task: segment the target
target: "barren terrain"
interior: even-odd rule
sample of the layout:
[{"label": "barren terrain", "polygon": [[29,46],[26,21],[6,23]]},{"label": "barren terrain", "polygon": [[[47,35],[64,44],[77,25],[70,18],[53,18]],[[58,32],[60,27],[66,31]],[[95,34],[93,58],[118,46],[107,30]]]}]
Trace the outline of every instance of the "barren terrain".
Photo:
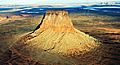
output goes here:
[{"label": "barren terrain", "polygon": [[[88,15],[81,15],[81,13],[71,13],[69,14],[73,22],[73,25],[78,29],[83,32],[92,36],[99,40],[104,44],[109,44],[115,46],[114,50],[119,51],[120,51],[120,17],[116,16],[99,15],[98,14]],[[42,15],[38,16],[30,17],[26,17],[22,18],[7,20],[9,19],[4,20],[0,25],[0,55],[6,51],[10,46],[14,44],[14,42],[20,38],[22,36],[20,35],[27,34],[29,32],[33,31],[40,22],[41,18],[42,20]],[[119,53],[117,57],[118,57],[118,59],[114,59],[118,61],[119,61],[120,53]],[[114,55],[117,53],[113,53]]]}]

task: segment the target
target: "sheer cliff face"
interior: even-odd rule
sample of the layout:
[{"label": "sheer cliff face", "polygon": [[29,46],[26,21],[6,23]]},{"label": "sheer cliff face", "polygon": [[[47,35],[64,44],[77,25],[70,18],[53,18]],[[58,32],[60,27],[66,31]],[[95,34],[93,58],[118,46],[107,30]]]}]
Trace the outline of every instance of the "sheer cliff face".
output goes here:
[{"label": "sheer cliff face", "polygon": [[44,19],[43,20],[42,25],[40,27],[39,31],[42,31],[49,28],[50,29],[56,32],[74,32],[74,28],[70,18],[68,15],[68,12],[64,11],[47,11]]}]

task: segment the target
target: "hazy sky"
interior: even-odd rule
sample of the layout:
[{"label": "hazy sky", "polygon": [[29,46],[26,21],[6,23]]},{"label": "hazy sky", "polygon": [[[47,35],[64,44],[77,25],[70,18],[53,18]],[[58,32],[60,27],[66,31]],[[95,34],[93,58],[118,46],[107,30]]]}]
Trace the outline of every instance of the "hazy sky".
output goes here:
[{"label": "hazy sky", "polygon": [[120,1],[120,0],[0,0],[0,5],[7,4],[14,4],[12,5],[16,4],[20,5],[19,4],[27,5],[25,4],[35,4],[39,5],[48,4],[63,4],[74,3],[72,4],[79,3],[85,3],[96,2],[100,2],[113,1]]}]

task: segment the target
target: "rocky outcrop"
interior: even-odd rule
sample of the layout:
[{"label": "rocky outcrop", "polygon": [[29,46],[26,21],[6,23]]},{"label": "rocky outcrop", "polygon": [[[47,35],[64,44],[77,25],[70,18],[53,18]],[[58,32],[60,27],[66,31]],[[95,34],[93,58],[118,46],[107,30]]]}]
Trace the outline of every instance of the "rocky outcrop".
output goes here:
[{"label": "rocky outcrop", "polygon": [[7,17],[0,16],[0,23],[4,21],[6,18]]}]

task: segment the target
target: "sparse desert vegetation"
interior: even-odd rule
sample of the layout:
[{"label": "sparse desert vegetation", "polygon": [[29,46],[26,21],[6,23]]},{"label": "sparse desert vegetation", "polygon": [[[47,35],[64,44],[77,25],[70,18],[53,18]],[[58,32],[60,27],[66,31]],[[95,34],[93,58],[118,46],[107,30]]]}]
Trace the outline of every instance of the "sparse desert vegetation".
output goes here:
[{"label": "sparse desert vegetation", "polygon": [[[114,16],[100,15],[94,14],[96,15],[88,16],[90,15],[86,16],[85,15],[77,16],[71,16],[72,20],[73,18],[73,23],[77,29],[81,30],[82,31],[95,37],[102,41],[103,41],[105,38],[107,42],[105,43],[118,43],[120,42],[119,38],[120,36],[120,23],[119,16]],[[114,39],[114,42],[111,41],[113,40],[109,38],[113,37],[111,38],[115,37],[116,41],[116,42],[115,41]]]}]

